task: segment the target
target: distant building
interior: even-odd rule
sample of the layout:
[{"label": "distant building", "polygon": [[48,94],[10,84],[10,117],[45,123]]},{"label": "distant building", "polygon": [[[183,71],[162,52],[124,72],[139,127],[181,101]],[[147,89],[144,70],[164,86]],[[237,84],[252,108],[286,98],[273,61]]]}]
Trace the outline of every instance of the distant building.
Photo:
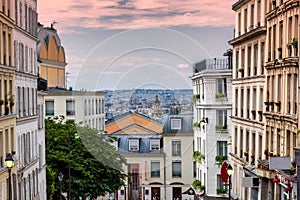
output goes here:
[{"label": "distant building", "polygon": [[163,113],[160,106],[160,102],[158,98],[158,95],[155,96],[155,100],[154,100],[152,109],[151,113],[151,117],[158,119],[160,119],[162,117]]},{"label": "distant building", "polygon": [[220,167],[223,161],[229,161],[230,159],[229,153],[231,152],[229,147],[231,140],[231,120],[230,120],[232,104],[231,68],[230,60],[223,58],[225,59],[206,59],[194,65],[194,72],[191,77],[193,84],[194,93],[193,97],[194,107],[194,150],[201,159],[201,163],[196,163],[196,179],[200,180],[202,185],[205,186],[205,194],[203,190],[199,195],[205,196],[209,198],[220,198],[220,197],[228,194],[224,194],[225,189],[226,189],[221,180]]},{"label": "distant building", "polygon": [[129,176],[126,182],[126,186],[122,188],[115,194],[119,200],[128,199],[143,199],[147,200],[158,199],[195,199],[187,194],[181,194],[190,188],[194,176],[192,155],[193,149],[192,116],[176,115],[166,116],[163,124],[137,113],[129,113],[118,116],[114,121],[106,123],[106,132],[118,138],[117,147],[119,152],[123,154],[127,160],[128,165],[124,167],[124,170]]},{"label": "distant building", "polygon": [[65,69],[66,63],[64,47],[62,45],[56,29],[53,28],[53,24],[51,27],[43,27],[43,25],[39,25],[38,40],[37,44],[40,78],[40,80],[46,80],[48,84],[44,87],[46,95],[45,98],[45,111],[44,113],[46,117],[50,117],[62,115],[67,120],[75,120],[75,122],[103,131],[105,128],[105,119],[104,100],[105,92],[89,91],[77,91],[70,88],[66,89],[66,82]]},{"label": "distant building", "polygon": [[49,88],[46,93],[47,94],[44,98],[45,102],[45,117],[63,116],[67,120],[73,120],[77,123],[85,125],[98,130],[105,130],[105,123],[104,100],[105,92],[97,92],[75,91],[58,88]]},{"label": "distant building", "polygon": [[52,27],[45,27],[38,23],[38,33],[37,52],[37,56],[39,63],[39,76],[44,79],[48,80],[48,87],[55,87],[66,88],[66,73],[65,68],[67,64],[66,61],[64,48],[61,43],[60,39],[57,33],[57,30]]}]

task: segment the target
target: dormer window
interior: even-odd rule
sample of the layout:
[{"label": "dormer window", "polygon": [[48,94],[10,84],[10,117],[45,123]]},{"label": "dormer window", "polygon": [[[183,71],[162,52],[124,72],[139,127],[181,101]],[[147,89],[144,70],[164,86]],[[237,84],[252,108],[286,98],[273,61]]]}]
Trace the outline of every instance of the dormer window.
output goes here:
[{"label": "dormer window", "polygon": [[150,151],[155,151],[160,150],[160,140],[158,139],[151,139],[150,142]]},{"label": "dormer window", "polygon": [[171,118],[171,129],[174,130],[181,130],[181,118]]},{"label": "dormer window", "polygon": [[130,139],[129,142],[129,151],[139,151],[139,140],[137,139]]}]

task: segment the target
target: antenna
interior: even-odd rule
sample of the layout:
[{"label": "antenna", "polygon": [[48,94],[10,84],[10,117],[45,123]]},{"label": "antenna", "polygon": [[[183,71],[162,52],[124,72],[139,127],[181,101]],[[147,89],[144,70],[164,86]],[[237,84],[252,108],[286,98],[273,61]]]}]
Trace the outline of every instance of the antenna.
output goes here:
[{"label": "antenna", "polygon": [[51,28],[54,29],[54,25],[58,23],[58,22],[54,20],[51,24]]}]

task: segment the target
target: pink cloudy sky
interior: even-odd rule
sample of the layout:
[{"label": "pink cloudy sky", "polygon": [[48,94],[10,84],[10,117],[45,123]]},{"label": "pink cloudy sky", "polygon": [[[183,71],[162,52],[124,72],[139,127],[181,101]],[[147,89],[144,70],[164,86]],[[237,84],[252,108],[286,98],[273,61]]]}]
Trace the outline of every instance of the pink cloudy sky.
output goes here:
[{"label": "pink cloudy sky", "polygon": [[88,28],[119,29],[132,29],[148,27],[162,27],[185,26],[201,27],[202,26],[225,26],[232,25],[234,21],[233,14],[230,8],[233,2],[232,0],[187,0],[189,1],[175,0],[170,1],[162,0],[122,0],[118,1],[112,0],[52,0],[50,1],[43,0],[38,1],[39,17],[40,22],[47,24],[55,20],[61,24],[60,27],[64,27],[62,31],[67,31],[67,28],[76,26]]},{"label": "pink cloudy sky", "polygon": [[[92,71],[83,68],[83,63],[91,53],[91,49],[104,43],[110,43],[106,47],[105,51],[99,51],[98,55],[93,57],[93,63],[98,63],[104,69],[111,60],[121,55],[123,49],[128,47],[128,53],[113,63],[118,66],[111,67],[109,71],[102,72],[107,74],[106,80],[111,80],[110,75],[122,74],[130,72],[139,66],[145,67],[151,63],[157,64],[153,69],[159,66],[168,66],[168,69],[173,67],[172,72],[166,70],[165,75],[176,72],[176,74],[186,78],[185,82],[189,81],[188,77],[192,74],[191,63],[197,61],[201,60],[206,57],[222,57],[223,52],[229,47],[227,41],[233,37],[234,13],[231,9],[231,5],[236,1],[228,0],[188,0],[186,1],[178,0],[169,1],[163,0],[53,0],[49,1],[43,0],[39,0],[38,4],[39,22],[46,26],[50,26],[51,22],[56,21],[55,28],[57,29],[63,45],[66,51],[68,65],[67,69],[70,77],[70,86],[74,85],[76,74],[80,73],[86,76]],[[142,50],[138,52],[133,53],[129,50],[129,46],[141,37],[152,38],[153,45],[158,49],[163,48],[169,50],[169,55],[159,50],[155,52]],[[166,38],[156,38],[155,41],[152,37],[157,31],[151,29],[150,31],[134,31],[129,34],[123,32],[144,28],[165,28],[173,30],[162,33]],[[180,52],[189,52],[190,56],[185,60],[175,56]],[[188,45],[192,40],[202,48],[202,53],[195,49],[188,48],[194,45]],[[116,87],[106,82],[100,87],[104,89]],[[141,41],[135,48],[144,49],[140,46],[146,42],[149,46],[149,41]],[[187,86],[177,86],[175,82],[174,88]],[[97,69],[94,65],[94,70],[100,70],[99,65]],[[176,38],[181,34],[181,39]],[[120,41],[125,44],[120,46]],[[144,85],[141,83],[137,83],[139,86]],[[126,68],[129,66],[133,67],[130,69]],[[126,81],[130,76],[124,78]],[[175,40],[165,40],[171,38]],[[163,43],[163,47],[158,45]],[[177,43],[177,47],[173,45]],[[103,44],[101,48],[105,48]],[[190,63],[186,61],[190,59]],[[129,85],[125,87],[133,87]],[[114,37],[119,37],[118,40]]]}]

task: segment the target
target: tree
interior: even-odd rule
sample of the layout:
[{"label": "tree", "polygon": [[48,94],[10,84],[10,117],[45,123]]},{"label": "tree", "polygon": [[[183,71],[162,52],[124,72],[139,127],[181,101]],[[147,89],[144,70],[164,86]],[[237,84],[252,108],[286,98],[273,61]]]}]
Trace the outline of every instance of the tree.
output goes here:
[{"label": "tree", "polygon": [[[68,121],[64,122],[64,117],[55,117],[52,119],[46,119],[45,122],[46,127],[45,131],[46,139],[46,156],[47,172],[52,172],[47,175],[47,194],[50,199],[59,199],[59,186],[58,175],[60,171],[64,174],[64,178],[62,181],[62,192],[68,192],[68,188],[69,144],[70,144],[71,194],[72,199],[79,199],[79,197],[85,198],[89,195],[92,198],[106,194],[107,192],[111,193],[119,189],[124,183],[126,176],[121,170],[126,161],[116,150],[111,143],[115,141],[115,138],[100,134],[97,130],[86,127],[82,127],[75,124],[74,121]],[[75,139],[76,134],[80,134],[80,139]]]}]

